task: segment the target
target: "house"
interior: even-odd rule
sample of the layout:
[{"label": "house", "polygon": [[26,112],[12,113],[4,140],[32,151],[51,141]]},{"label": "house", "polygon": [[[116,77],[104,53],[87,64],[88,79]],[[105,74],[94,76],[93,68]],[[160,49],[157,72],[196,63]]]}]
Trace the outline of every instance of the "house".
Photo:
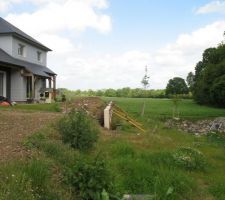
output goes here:
[{"label": "house", "polygon": [[28,35],[5,20],[0,17],[0,96],[6,97],[11,101],[20,102],[35,101],[39,101],[43,98],[45,94],[52,96],[52,100],[55,96],[56,92],[56,74],[46,66],[47,64],[47,52],[52,50]]}]

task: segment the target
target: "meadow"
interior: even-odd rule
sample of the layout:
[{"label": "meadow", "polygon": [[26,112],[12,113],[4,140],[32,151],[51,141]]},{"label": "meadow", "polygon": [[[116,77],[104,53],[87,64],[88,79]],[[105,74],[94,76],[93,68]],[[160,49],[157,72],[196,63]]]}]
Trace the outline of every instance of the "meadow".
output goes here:
[{"label": "meadow", "polygon": [[[68,144],[64,144],[56,127],[57,122],[35,133],[24,141],[24,146],[32,152],[30,158],[18,161],[2,164],[0,168],[0,199],[8,199],[12,200],[17,199],[58,199],[63,200],[72,199],[81,199],[74,189],[76,185],[73,179],[68,179],[68,174],[70,174],[74,166],[86,166],[78,173],[83,174],[80,185],[81,188],[88,186],[91,191],[96,179],[110,181],[110,187],[107,188],[107,193],[106,197],[99,197],[99,200],[116,199],[121,199],[123,194],[146,194],[150,195],[147,199],[162,200],[180,200],[184,199],[191,200],[225,200],[225,178],[223,175],[225,171],[225,135],[212,133],[207,136],[197,136],[180,131],[174,128],[168,128],[164,126],[164,122],[172,117],[173,109],[173,101],[165,99],[146,99],[146,106],[145,115],[141,118],[140,113],[144,99],[114,98],[103,98],[107,102],[112,100],[134,117],[143,123],[147,133],[142,133],[121,120],[119,129],[109,132],[104,129],[100,128],[101,132],[97,142],[91,150],[83,152],[72,148]],[[193,120],[225,116],[225,109],[220,109],[197,105],[191,100],[183,100],[179,102],[180,118]],[[105,162],[101,165],[100,169],[104,168],[106,171],[99,170],[95,167],[100,160]],[[87,181],[88,176],[88,183],[82,185],[83,181]],[[89,173],[84,169],[93,171]]]}]

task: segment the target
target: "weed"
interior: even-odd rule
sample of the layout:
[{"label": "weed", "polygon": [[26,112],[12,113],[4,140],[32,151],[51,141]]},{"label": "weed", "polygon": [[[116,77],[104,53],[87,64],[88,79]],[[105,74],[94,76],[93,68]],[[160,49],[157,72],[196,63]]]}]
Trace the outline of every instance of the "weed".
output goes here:
[{"label": "weed", "polygon": [[67,170],[67,179],[70,184],[74,187],[74,190],[78,197],[83,200],[90,200],[88,199],[96,200],[100,200],[101,198],[102,192],[106,197],[106,190],[108,193],[111,189],[111,178],[106,166],[106,164],[103,158],[97,157],[96,158],[92,160],[88,160],[80,157],[75,164],[73,168]]},{"label": "weed", "polygon": [[174,160],[175,164],[188,170],[205,170],[206,166],[207,165],[206,160],[203,154],[199,151],[188,147],[189,148],[181,147],[183,148],[179,148],[173,155]]},{"label": "weed", "polygon": [[73,148],[81,150],[88,150],[93,147],[94,144],[97,140],[99,134],[99,130],[96,123],[93,120],[93,119],[88,116],[85,112],[81,111],[71,111],[68,115],[61,119],[58,124],[58,128],[59,132],[62,136],[63,141],[66,143],[70,144]]}]

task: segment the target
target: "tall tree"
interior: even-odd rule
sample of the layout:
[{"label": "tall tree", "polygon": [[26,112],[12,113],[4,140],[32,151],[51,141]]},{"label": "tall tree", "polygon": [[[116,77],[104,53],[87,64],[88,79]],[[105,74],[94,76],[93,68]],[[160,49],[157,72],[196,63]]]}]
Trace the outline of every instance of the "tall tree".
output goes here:
[{"label": "tall tree", "polygon": [[190,91],[192,92],[194,85],[194,81],[195,77],[193,73],[194,72],[189,72],[187,76],[186,81]]},{"label": "tall tree", "polygon": [[193,92],[193,96],[196,102],[202,104],[217,106],[221,107],[225,107],[225,97],[224,99],[225,91],[225,86],[224,88],[225,82],[225,45],[222,41],[218,46],[217,48],[211,48],[207,49],[204,51],[202,61],[198,62],[195,68],[195,74]]},{"label": "tall tree", "polygon": [[175,95],[184,94],[188,94],[189,91],[184,79],[179,77],[175,77],[175,78],[169,80],[169,81],[166,88],[166,95]]},{"label": "tall tree", "polygon": [[[148,66],[145,66],[145,73],[143,78],[142,79],[141,83],[143,86],[143,88],[146,94],[146,90],[149,86],[149,81],[150,77],[148,75]],[[145,110],[145,104],[146,106],[145,99],[143,105],[142,109],[141,116],[144,116]]]}]

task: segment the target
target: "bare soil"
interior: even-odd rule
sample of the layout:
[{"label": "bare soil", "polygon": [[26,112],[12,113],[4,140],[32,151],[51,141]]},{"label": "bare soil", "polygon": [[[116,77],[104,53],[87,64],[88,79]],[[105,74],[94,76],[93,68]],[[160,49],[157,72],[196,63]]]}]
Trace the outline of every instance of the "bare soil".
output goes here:
[{"label": "bare soil", "polygon": [[98,120],[101,125],[103,125],[103,121],[104,115],[103,117],[104,110],[106,106],[106,104],[101,98],[97,97],[80,97],[71,102],[66,104],[66,103],[64,104],[62,109],[64,113],[66,113],[70,111],[70,110],[75,108],[76,109],[81,109],[88,113],[90,115],[97,120]]},{"label": "bare soil", "polygon": [[16,111],[2,111],[1,109],[0,114],[0,161],[10,160],[15,158],[20,159],[27,156],[30,153],[23,147],[22,143],[25,138],[33,133],[47,125],[48,125],[56,120],[61,115],[60,113],[38,112]]}]

